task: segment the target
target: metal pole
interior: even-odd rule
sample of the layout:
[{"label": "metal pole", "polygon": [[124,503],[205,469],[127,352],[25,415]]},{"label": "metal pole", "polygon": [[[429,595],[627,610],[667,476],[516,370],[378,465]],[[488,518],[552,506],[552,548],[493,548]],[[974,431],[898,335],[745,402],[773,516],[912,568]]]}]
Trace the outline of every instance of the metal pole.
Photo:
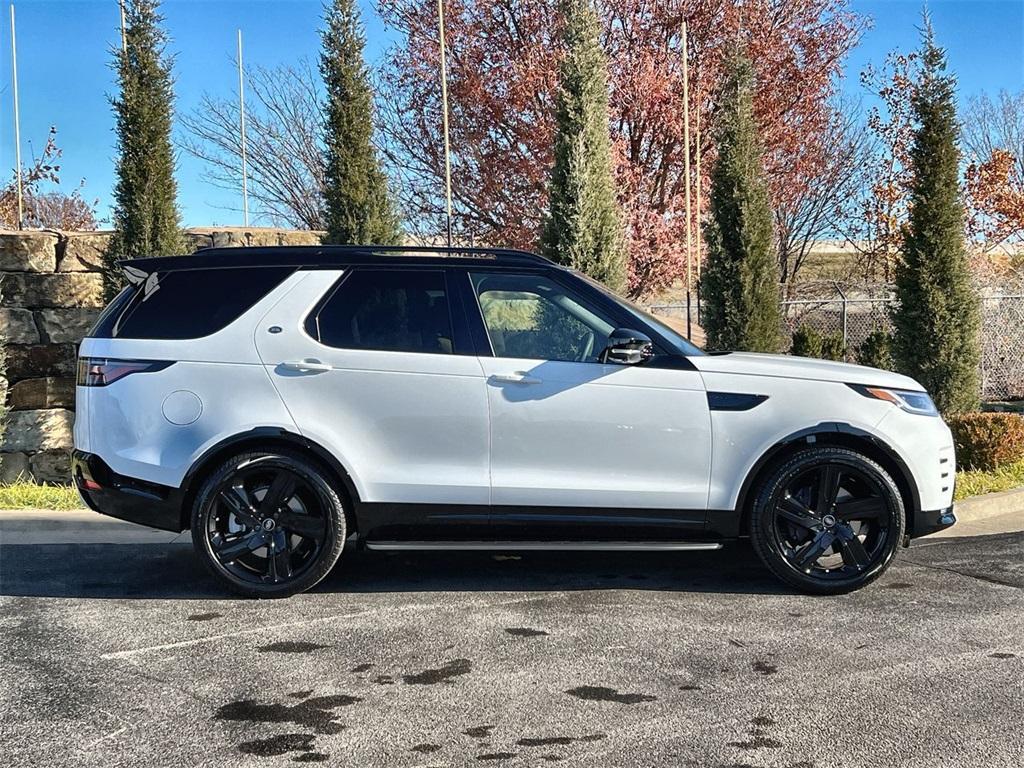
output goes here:
[{"label": "metal pole", "polygon": [[688,65],[688,30],[687,23],[684,19],[682,27],[683,72],[684,150],[685,208],[686,224],[687,286],[687,338],[691,338],[692,332],[691,326],[690,297],[692,286],[692,247],[690,155],[689,122]]},{"label": "metal pole", "polygon": [[449,128],[449,116],[447,86],[446,51],[444,13],[444,0],[438,0],[438,10],[440,53],[443,131],[445,168],[446,217],[447,246],[452,248],[452,207],[451,174]]},{"label": "metal pole", "polygon": [[840,295],[842,302],[842,335],[844,347],[846,347],[848,343],[848,300],[846,295],[839,285],[837,281],[833,281],[834,288]]},{"label": "metal pole", "polygon": [[126,20],[124,0],[119,0],[121,32],[122,53],[127,54],[126,29]]},{"label": "metal pole", "polygon": [[23,192],[22,169],[20,146],[20,122],[16,46],[15,19],[15,7],[13,2],[10,7],[11,41],[13,101],[16,167],[17,207],[17,227],[20,231],[23,227]]},{"label": "metal pole", "polygon": [[[695,172],[696,206],[696,223],[695,252],[696,272],[698,287],[701,283],[702,261],[701,253],[702,239],[701,221],[702,213],[702,185],[701,162],[700,116],[701,102],[698,88],[698,94],[694,110],[695,134],[695,155],[696,167]],[[698,292],[697,305],[697,324],[702,326],[701,300]]]},{"label": "metal pole", "polygon": [[242,41],[242,31],[238,28],[237,35],[238,69],[239,87],[240,129],[241,163],[243,207],[243,220],[245,228],[249,226],[249,212],[247,182],[247,150],[245,124],[244,79]]},{"label": "metal pole", "polygon": [[701,254],[702,234],[700,226],[702,211],[702,191],[701,158],[700,105],[699,90],[694,111],[695,135],[695,188],[696,200],[695,204],[696,216],[695,258],[697,282],[700,283],[701,277]]}]

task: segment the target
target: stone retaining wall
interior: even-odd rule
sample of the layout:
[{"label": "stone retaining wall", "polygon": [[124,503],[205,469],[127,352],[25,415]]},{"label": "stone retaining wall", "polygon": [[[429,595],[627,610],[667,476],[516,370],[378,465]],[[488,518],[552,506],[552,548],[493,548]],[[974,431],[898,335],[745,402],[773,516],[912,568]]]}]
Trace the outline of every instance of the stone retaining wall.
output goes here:
[{"label": "stone retaining wall", "polygon": [[[0,398],[5,397],[10,410],[6,432],[0,444],[0,483],[20,478],[61,484],[68,481],[68,452],[72,444],[77,346],[102,309],[102,255],[110,240],[110,232],[0,232],[0,337],[7,340],[7,382],[0,380]],[[185,231],[191,248],[279,245],[314,245],[320,243],[320,233],[258,228],[198,228]]]}]

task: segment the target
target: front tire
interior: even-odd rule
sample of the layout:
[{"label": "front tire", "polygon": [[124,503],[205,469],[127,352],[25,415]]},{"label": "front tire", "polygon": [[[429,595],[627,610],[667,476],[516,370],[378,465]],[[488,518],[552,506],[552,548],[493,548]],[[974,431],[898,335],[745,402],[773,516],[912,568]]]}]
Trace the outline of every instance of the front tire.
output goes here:
[{"label": "front tire", "polygon": [[892,477],[875,461],[853,450],[837,447],[819,446],[802,450],[779,464],[760,482],[750,520],[750,535],[755,550],[766,566],[781,580],[801,591],[813,594],[840,594],[858,589],[875,580],[889,567],[904,536],[905,512],[901,494]]},{"label": "front tire", "polygon": [[249,597],[272,598],[287,597],[309,589],[321,581],[335,565],[343,549],[346,535],[344,508],[327,472],[318,464],[299,454],[286,451],[269,450],[242,453],[226,461],[203,484],[193,504],[191,530],[194,547],[200,558],[219,581],[234,592]]}]

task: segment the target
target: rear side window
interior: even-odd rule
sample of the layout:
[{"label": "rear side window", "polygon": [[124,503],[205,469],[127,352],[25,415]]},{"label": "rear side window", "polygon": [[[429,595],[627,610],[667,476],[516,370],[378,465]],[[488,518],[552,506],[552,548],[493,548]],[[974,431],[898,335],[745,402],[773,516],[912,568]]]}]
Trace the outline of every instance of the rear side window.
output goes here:
[{"label": "rear side window", "polygon": [[307,321],[307,331],[325,345],[340,348],[439,354],[453,354],[452,325],[444,275],[441,271],[359,269],[347,276],[322,307]]},{"label": "rear side window", "polygon": [[158,274],[155,282],[151,279],[139,288],[128,289],[117,297],[100,318],[90,336],[100,338],[191,339],[200,338],[220,331],[247,311],[295,270],[287,267],[256,267],[173,271]]}]

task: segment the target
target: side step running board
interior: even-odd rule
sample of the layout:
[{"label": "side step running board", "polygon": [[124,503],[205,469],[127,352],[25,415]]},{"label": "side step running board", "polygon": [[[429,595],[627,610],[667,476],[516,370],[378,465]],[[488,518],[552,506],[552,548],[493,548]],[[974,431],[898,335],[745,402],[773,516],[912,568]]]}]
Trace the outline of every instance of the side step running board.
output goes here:
[{"label": "side step running board", "polygon": [[579,541],[432,541],[367,541],[364,546],[371,550],[455,550],[480,551],[660,551],[717,550],[722,547],[722,543],[710,542],[658,541],[653,542]]}]

